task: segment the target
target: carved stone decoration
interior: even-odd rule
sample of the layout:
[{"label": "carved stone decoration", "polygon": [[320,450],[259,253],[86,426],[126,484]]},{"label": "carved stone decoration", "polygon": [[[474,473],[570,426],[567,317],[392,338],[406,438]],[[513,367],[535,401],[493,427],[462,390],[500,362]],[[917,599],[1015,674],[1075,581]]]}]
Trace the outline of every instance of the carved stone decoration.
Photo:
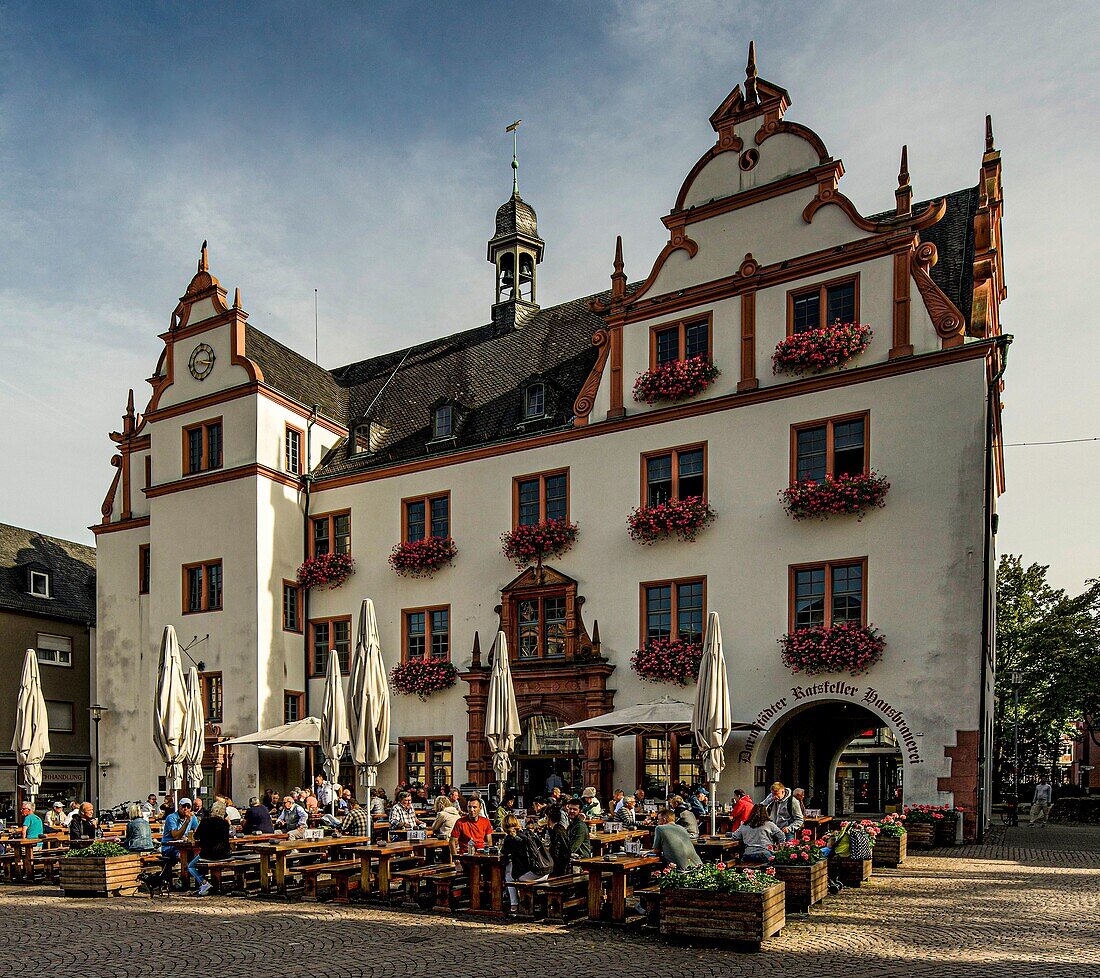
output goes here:
[{"label": "carved stone decoration", "polygon": [[603,328],[595,332],[592,338],[593,345],[597,346],[598,350],[597,360],[583,384],[573,407],[575,425],[587,424],[594,405],[596,396],[610,350],[610,333]]},{"label": "carved stone decoration", "polygon": [[950,299],[934,282],[928,272],[936,260],[936,251],[934,246],[927,242],[922,244],[916,249],[915,258],[911,265],[911,275],[926,305],[934,327],[943,341],[943,347],[959,346],[963,341],[965,318]]}]

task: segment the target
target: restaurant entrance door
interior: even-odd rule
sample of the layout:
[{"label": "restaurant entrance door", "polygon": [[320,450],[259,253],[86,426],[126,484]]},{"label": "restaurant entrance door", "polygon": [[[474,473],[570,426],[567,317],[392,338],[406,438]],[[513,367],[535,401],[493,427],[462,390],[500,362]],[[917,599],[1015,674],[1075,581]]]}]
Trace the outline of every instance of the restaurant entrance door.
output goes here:
[{"label": "restaurant entrance door", "polygon": [[548,795],[555,784],[560,786],[564,794],[578,793],[582,788],[582,770],[583,746],[577,735],[563,729],[564,723],[558,718],[538,713],[522,721],[523,732],[516,744],[515,788],[524,796],[524,803],[529,805],[532,798]]}]

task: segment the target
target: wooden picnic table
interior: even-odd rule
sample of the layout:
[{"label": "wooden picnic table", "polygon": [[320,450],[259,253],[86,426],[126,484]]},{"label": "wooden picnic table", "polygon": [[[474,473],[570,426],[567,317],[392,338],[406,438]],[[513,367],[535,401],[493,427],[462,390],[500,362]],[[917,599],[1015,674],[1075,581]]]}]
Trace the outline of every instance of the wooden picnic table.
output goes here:
[{"label": "wooden picnic table", "polygon": [[15,848],[19,857],[21,877],[24,882],[33,882],[34,876],[34,858],[36,850],[41,847],[40,851],[52,851],[56,853],[60,846],[53,837],[46,835],[32,839],[28,839],[13,837],[5,840],[5,844]]},{"label": "wooden picnic table", "polygon": [[325,853],[330,860],[342,849],[349,846],[357,846],[371,841],[364,836],[344,836],[317,840],[291,840],[253,844],[250,848],[260,856],[260,887],[262,892],[270,892],[272,888],[272,868],[274,868],[274,888],[279,893],[285,896],[286,888],[287,861],[304,853],[315,852]]},{"label": "wooden picnic table", "polygon": [[602,856],[607,849],[613,845],[644,838],[647,834],[646,829],[624,829],[614,832],[593,831],[588,834],[594,856]]},{"label": "wooden picnic table", "polygon": [[[505,867],[499,852],[491,852],[483,850],[472,853],[459,852],[457,856],[467,871],[471,913],[489,916],[506,916],[503,907],[504,873]],[[486,873],[488,877],[489,905],[484,907],[482,888]]]},{"label": "wooden picnic table", "polygon": [[603,876],[611,875],[609,890],[610,918],[614,923],[624,923],[626,916],[626,901],[629,875],[637,871],[650,872],[662,865],[660,858],[649,855],[635,856],[618,856],[611,859],[597,858],[578,860],[573,863],[588,873],[588,919],[596,922],[602,918],[603,902]]},{"label": "wooden picnic table", "polygon": [[[448,839],[429,838],[414,842],[400,841],[358,846],[352,851],[360,857],[360,889],[363,894],[375,892],[384,897],[388,895],[392,877],[391,864],[394,859],[403,858],[415,855],[428,859],[432,853],[444,856],[437,861],[442,863],[451,861],[451,848]],[[377,863],[377,871],[372,873],[371,862]]]},{"label": "wooden picnic table", "polygon": [[728,861],[742,849],[742,842],[723,835],[715,836],[706,836],[702,835],[693,843],[703,861]]},{"label": "wooden picnic table", "polygon": [[834,820],[833,816],[823,815],[804,819],[804,827],[810,828],[814,833],[815,840],[821,837],[824,833],[828,831],[831,825]]}]

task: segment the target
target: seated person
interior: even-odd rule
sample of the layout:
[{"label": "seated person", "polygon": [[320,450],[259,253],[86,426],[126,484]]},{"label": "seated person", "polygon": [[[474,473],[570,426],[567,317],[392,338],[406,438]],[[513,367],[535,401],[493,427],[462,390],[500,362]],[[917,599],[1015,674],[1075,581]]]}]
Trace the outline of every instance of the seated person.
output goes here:
[{"label": "seated person", "polygon": [[589,830],[583,814],[582,800],[574,798],[567,803],[565,813],[568,819],[568,826],[565,830],[572,860],[592,858],[592,851]]},{"label": "seated person", "polygon": [[585,819],[597,819],[603,817],[603,810],[597,795],[595,788],[590,786],[585,788],[582,793],[581,800],[582,807]]},{"label": "seated person", "polygon": [[441,795],[436,799],[435,816],[431,829],[434,838],[449,839],[458,820],[462,817],[462,813],[450,798]]},{"label": "seated person", "polygon": [[[20,827],[17,831],[22,838],[29,839],[35,839],[42,838],[45,833],[43,821],[35,812],[33,802],[29,801],[22,801],[20,808],[21,821]],[[40,844],[34,848],[40,848]]]},{"label": "seated person", "polygon": [[241,831],[245,834],[271,834],[275,832],[271,817],[271,813],[267,806],[261,803],[255,795],[249,798],[249,807],[242,813],[241,824]]},{"label": "seated person", "polygon": [[[548,873],[536,869],[532,864],[532,851],[545,858],[547,854],[543,848],[541,840],[527,829],[521,829],[519,821],[514,814],[509,813],[504,816],[502,827],[505,834],[501,847],[501,858],[505,865],[505,883],[510,884],[516,881],[542,881],[548,878]],[[507,885],[506,890],[509,898],[511,911],[515,912],[518,907],[518,892],[515,886]]]},{"label": "seated person", "polygon": [[699,826],[697,818],[685,802],[684,797],[675,794],[669,801],[669,807],[673,810],[676,822],[684,827],[693,841],[699,838]]},{"label": "seated person", "polygon": [[748,821],[740,826],[734,833],[733,838],[743,843],[744,851],[741,857],[743,862],[767,862],[774,859],[773,848],[786,842],[786,835],[770,818],[767,806],[762,803],[756,805]]},{"label": "seated person", "polygon": [[466,814],[457,820],[451,833],[452,850],[459,853],[469,852],[471,847],[475,850],[482,850],[492,843],[492,825],[488,818],[481,815],[481,798],[475,797],[469,800]]},{"label": "seated person", "polygon": [[151,852],[154,848],[151,826],[145,812],[144,806],[135,803],[130,805],[128,811],[128,820],[122,844],[129,852]]},{"label": "seated person", "polygon": [[89,801],[80,804],[76,811],[70,819],[69,824],[69,830],[70,840],[96,840],[97,821],[94,816],[94,807]]},{"label": "seated person", "polygon": [[358,800],[353,797],[348,797],[348,810],[341,821],[340,828],[341,834],[352,836],[367,837],[371,836],[371,817],[368,811],[359,804]]},{"label": "seated person", "polygon": [[754,805],[751,798],[742,789],[735,789],[730,814],[730,824],[729,829],[732,833],[750,818]]},{"label": "seated person", "polygon": [[56,833],[63,832],[67,829],[70,819],[66,814],[64,808],[64,803],[60,801],[55,801],[51,809],[47,814],[45,826],[46,833]]},{"label": "seated person", "polygon": [[707,791],[704,787],[700,786],[694,789],[689,802],[689,806],[698,821],[701,821],[709,816],[709,796]]},{"label": "seated person", "polygon": [[616,814],[616,819],[622,822],[624,827],[631,828],[635,827],[639,822],[639,814],[636,799],[632,796],[627,796],[623,800]]},{"label": "seated person", "polygon": [[653,852],[660,857],[664,865],[672,865],[680,869],[686,869],[702,865],[702,861],[694,847],[693,842],[685,828],[674,820],[674,813],[665,807],[659,811],[657,816],[658,824],[654,831]]},{"label": "seated person", "polygon": [[[197,830],[200,821],[192,815],[192,803],[189,798],[183,797],[178,800],[177,809],[166,816],[163,828],[161,842],[161,854],[163,865],[162,878],[165,889],[171,885],[173,870],[180,859],[179,849],[171,843],[175,841],[185,840]],[[187,877],[185,874],[181,882],[181,889],[187,890]]]},{"label": "seated person", "polygon": [[412,794],[408,791],[403,791],[397,796],[397,801],[390,811],[389,818],[390,829],[404,830],[421,828],[422,824],[413,807]]},{"label": "seated person", "polygon": [[308,815],[304,808],[297,803],[293,795],[288,794],[282,798],[282,809],[275,821],[275,825],[281,830],[287,832],[289,837],[293,839],[302,839],[304,835],[304,830],[308,828]]}]

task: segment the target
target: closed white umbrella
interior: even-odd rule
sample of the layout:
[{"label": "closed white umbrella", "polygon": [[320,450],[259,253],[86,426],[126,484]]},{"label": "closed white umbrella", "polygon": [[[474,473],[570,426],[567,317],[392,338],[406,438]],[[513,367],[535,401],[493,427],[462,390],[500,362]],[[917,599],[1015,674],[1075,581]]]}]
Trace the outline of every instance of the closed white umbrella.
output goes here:
[{"label": "closed white umbrella", "polygon": [[186,686],[186,710],[183,729],[184,750],[183,755],[185,781],[193,794],[197,794],[203,780],[202,760],[205,750],[205,716],[198,670],[193,666],[188,670]]},{"label": "closed white umbrella", "polygon": [[[323,695],[321,716],[320,745],[324,758],[324,776],[332,784],[338,780],[340,760],[349,741],[349,735],[346,708],[338,655],[335,650],[331,650]],[[334,797],[330,802],[330,813],[335,803]]]},{"label": "closed white umbrella", "polygon": [[708,617],[707,631],[698,675],[696,696],[691,725],[697,748],[700,752],[704,777],[710,786],[710,811],[711,835],[716,834],[716,817],[715,790],[725,763],[724,747],[733,726],[727,673],[723,650],[718,612],[711,612]]},{"label": "closed white umbrella", "polygon": [[[370,790],[378,783],[378,767],[389,758],[390,700],[388,679],[382,653],[374,604],[369,598],[362,601],[355,649],[350,671],[347,699],[347,714],[352,758],[359,775],[359,784],[367,789],[366,804],[370,804]],[[368,818],[368,836],[371,823]]]},{"label": "closed white umbrella", "polygon": [[166,769],[166,787],[169,792],[176,792],[183,783],[185,754],[184,727],[187,704],[184,676],[180,656],[177,635],[172,625],[166,625],[162,637],[159,656],[153,736],[155,744],[163,759]]},{"label": "closed white umbrella", "polygon": [[15,753],[17,763],[23,767],[23,782],[27,796],[33,799],[39,792],[42,781],[42,762],[50,750],[47,710],[42,691],[36,650],[26,649],[17,701],[14,734],[10,749]]},{"label": "closed white umbrella", "polygon": [[511,753],[521,730],[514,687],[511,675],[507,640],[503,631],[498,631],[492,654],[492,663],[485,719],[485,735],[492,752],[492,763],[497,781],[503,785],[511,768]]}]

